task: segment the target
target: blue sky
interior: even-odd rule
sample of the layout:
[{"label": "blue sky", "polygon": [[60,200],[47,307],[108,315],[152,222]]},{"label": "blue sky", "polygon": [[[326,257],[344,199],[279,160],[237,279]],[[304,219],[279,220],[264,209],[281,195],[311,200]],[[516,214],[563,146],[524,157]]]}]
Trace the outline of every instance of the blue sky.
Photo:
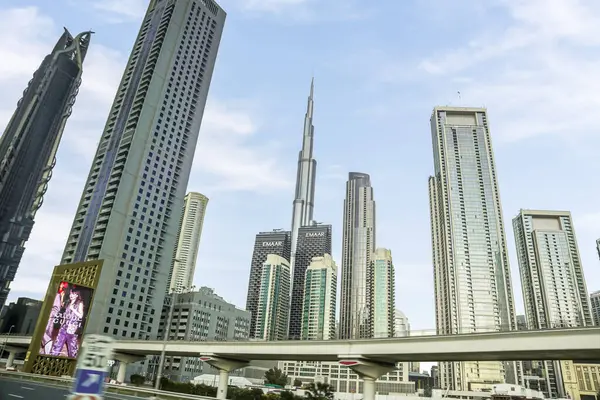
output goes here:
[{"label": "blue sky", "polygon": [[[563,209],[572,211],[589,290],[600,290],[600,262],[595,252],[595,239],[600,237],[600,190],[597,182],[600,170],[600,131],[596,120],[600,109],[600,3],[596,0],[488,0],[484,2],[435,0],[381,0],[374,2],[347,0],[220,0],[228,15],[188,189],[206,194],[210,198],[197,265],[195,283],[215,288],[223,297],[243,308],[254,237],[258,231],[290,227],[297,152],[301,144],[302,125],[311,76],[315,74],[315,152],[318,163],[315,215],[318,221],[334,224],[334,258],[340,262],[342,212],[345,180],[350,170],[371,173],[377,204],[377,245],[392,249],[396,269],[397,305],[408,317],[414,330],[435,328],[427,180],[433,169],[429,117],[434,105],[487,106],[489,113],[510,254],[518,313],[523,311],[511,220],[520,208]],[[92,28],[96,32],[84,68],[83,85],[61,144],[57,165],[10,296],[42,297],[54,265],[58,263],[103,125],[148,0],[3,0],[0,6],[0,129],[5,126],[28,79],[65,26],[74,32]]]}]

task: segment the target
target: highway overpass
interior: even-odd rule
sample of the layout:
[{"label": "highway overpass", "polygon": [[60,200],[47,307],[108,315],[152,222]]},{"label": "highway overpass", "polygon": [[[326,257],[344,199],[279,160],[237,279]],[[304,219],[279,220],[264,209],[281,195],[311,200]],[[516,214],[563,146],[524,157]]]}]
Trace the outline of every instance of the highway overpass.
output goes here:
[{"label": "highway overpass", "polygon": [[[159,355],[164,348],[166,356],[198,357],[222,371],[220,382],[227,382],[228,372],[247,365],[253,360],[321,361],[338,362],[349,367],[370,383],[393,368],[395,362],[406,361],[434,362],[439,361],[504,361],[527,360],[600,360],[600,327],[577,328],[483,333],[439,336],[422,336],[376,339],[318,341],[251,341],[207,342],[120,340],[116,342],[116,357],[120,362],[119,375],[123,381],[127,363],[148,355]],[[0,345],[6,340],[7,347],[13,351],[18,348],[26,349],[31,338],[14,336],[0,336]],[[218,398],[225,398],[226,386],[218,391]]]},{"label": "highway overpass", "polygon": [[[186,356],[215,355],[221,357],[247,361],[260,360],[327,361],[338,361],[343,358],[361,357],[380,362],[391,363],[403,361],[418,361],[427,362],[450,361],[555,360],[567,359],[592,360],[600,360],[600,327],[577,328],[483,333],[436,336],[421,336],[377,339],[316,341],[188,341],[166,341],[118,340],[115,349],[118,354],[133,356],[159,355],[164,348],[167,356]],[[21,336],[0,336],[0,349],[5,342],[7,348],[26,350],[32,338]]]}]

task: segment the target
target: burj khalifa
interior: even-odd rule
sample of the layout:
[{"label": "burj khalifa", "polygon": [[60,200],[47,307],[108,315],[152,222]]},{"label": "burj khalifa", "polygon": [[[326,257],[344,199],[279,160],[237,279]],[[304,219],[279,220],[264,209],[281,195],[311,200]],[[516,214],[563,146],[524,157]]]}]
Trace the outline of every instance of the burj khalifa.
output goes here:
[{"label": "burj khalifa", "polygon": [[314,88],[314,77],[311,82],[310,94],[308,98],[306,115],[305,116],[303,134],[303,143],[298,158],[298,166],[295,196],[293,203],[293,210],[291,240],[291,254],[290,265],[293,278],[298,236],[298,232],[300,227],[309,225],[313,219],[315,184],[317,162],[313,157],[313,141],[314,137],[313,114],[314,104],[313,100]]}]

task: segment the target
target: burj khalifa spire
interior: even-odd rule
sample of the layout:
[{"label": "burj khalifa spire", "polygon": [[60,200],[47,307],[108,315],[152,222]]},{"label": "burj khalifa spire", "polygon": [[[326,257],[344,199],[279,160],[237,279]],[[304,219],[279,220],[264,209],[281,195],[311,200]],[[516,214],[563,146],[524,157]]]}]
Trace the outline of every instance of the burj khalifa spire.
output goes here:
[{"label": "burj khalifa spire", "polygon": [[314,77],[311,82],[310,94],[308,98],[306,115],[304,120],[303,137],[302,147],[299,153],[295,197],[293,203],[293,210],[291,238],[291,255],[290,264],[293,277],[295,259],[298,237],[298,232],[300,227],[309,225],[313,219],[314,198],[317,161],[313,157],[313,140],[314,136],[313,115],[314,104],[313,100],[314,88]]}]

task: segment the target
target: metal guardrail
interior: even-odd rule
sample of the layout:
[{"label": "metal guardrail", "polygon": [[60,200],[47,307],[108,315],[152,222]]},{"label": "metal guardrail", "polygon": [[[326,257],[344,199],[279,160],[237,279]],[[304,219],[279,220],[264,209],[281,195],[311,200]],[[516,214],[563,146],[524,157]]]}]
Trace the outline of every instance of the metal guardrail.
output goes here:
[{"label": "metal guardrail", "polygon": [[[106,384],[106,392],[113,394],[120,394],[134,397],[161,400],[176,400],[180,399],[189,400],[214,400],[213,397],[191,395],[187,394],[172,392],[156,390],[148,388],[133,386],[127,386],[111,384]],[[7,371],[0,371],[0,376],[16,380],[36,382],[42,383],[46,385],[69,388],[73,385],[73,377],[56,377],[41,375]]]}]

